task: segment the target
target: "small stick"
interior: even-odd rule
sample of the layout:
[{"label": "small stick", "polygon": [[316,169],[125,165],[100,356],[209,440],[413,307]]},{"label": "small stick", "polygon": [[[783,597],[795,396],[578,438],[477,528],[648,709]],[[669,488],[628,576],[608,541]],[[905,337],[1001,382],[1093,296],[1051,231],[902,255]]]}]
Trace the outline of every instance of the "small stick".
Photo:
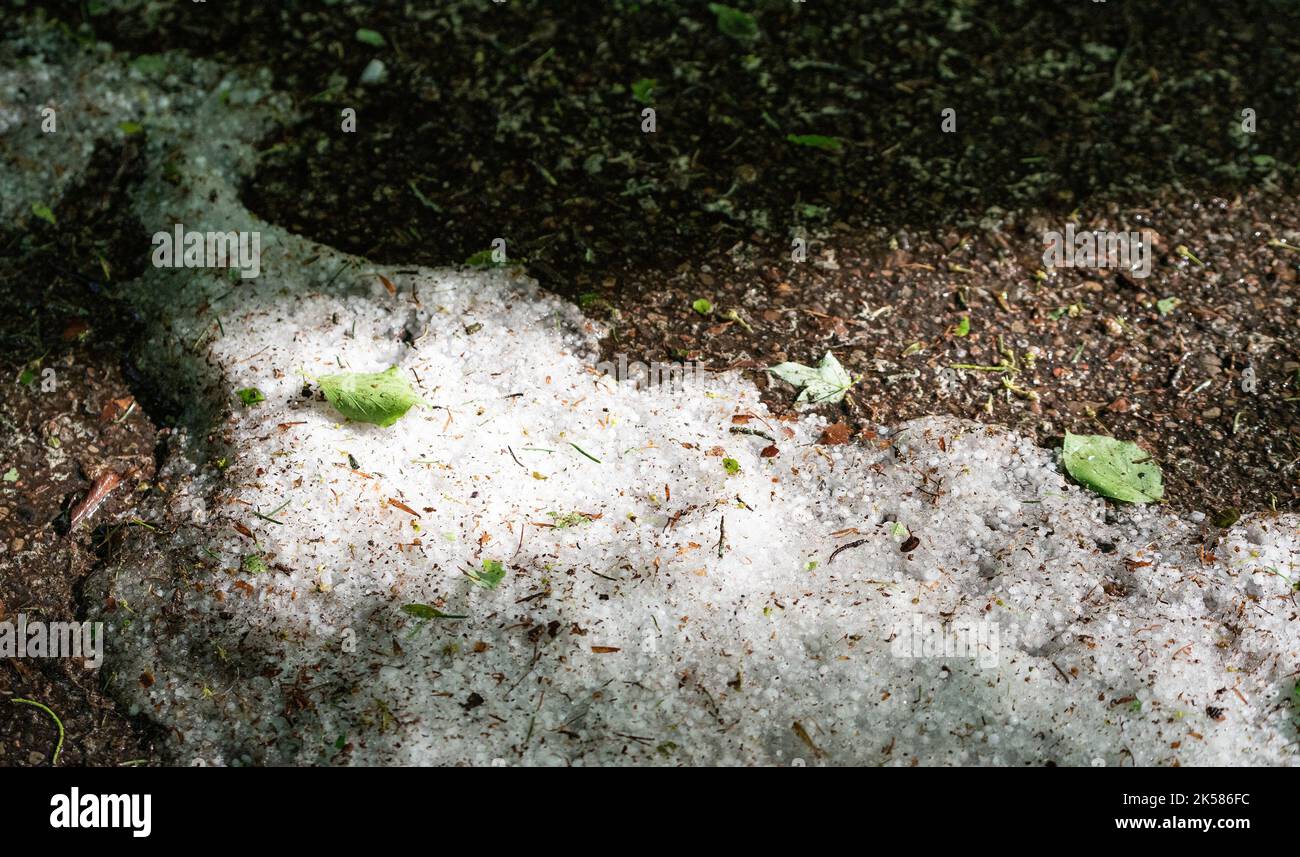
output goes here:
[{"label": "small stick", "polygon": [[849,549],[860,546],[868,542],[868,539],[864,538],[849,542],[835,549],[829,557],[827,564],[833,563],[838,554]]}]

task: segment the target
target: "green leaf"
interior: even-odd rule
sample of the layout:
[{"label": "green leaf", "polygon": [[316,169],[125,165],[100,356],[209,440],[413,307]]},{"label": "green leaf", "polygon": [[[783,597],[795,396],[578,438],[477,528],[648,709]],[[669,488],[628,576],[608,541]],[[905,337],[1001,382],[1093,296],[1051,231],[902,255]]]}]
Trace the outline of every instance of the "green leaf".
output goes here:
[{"label": "green leaf", "polygon": [[579,526],[591,523],[591,519],[579,512],[576,511],[563,514],[552,512],[547,513],[554,523],[554,529],[560,529]]},{"label": "green leaf", "polygon": [[260,390],[254,387],[239,389],[236,394],[241,401],[245,406],[250,406],[266,401],[265,396]]},{"label": "green leaf", "polygon": [[244,558],[242,563],[244,570],[252,574],[256,574],[266,572],[268,567],[262,556],[258,554],[250,554]]},{"label": "green leaf", "polygon": [[809,404],[834,403],[840,402],[854,382],[829,350],[817,367],[808,367],[801,364],[788,362],[769,368],[769,372],[797,387],[803,388],[796,402]]},{"label": "green leaf", "polygon": [[41,203],[33,203],[31,207],[32,213],[37,217],[48,222],[52,225],[57,226],[57,221],[50,207]]},{"label": "green leaf", "polygon": [[386,43],[384,37],[376,31],[364,28],[361,28],[356,31],[355,36],[356,40],[365,44],[380,48],[385,47]]},{"label": "green leaf", "polygon": [[16,468],[12,467],[3,474],[3,482],[16,482],[19,478],[19,474]]},{"label": "green leaf", "polygon": [[631,92],[634,99],[643,104],[649,104],[651,95],[657,84],[657,79],[641,79],[634,82],[631,86]]},{"label": "green leaf", "polygon": [[962,316],[954,331],[954,335],[958,337],[964,337],[968,335],[970,331],[970,320],[969,316]]},{"label": "green leaf", "polygon": [[21,385],[28,386],[34,383],[38,377],[35,369],[29,367],[23,369],[18,376],[17,382]]},{"label": "green leaf", "polygon": [[1157,301],[1157,308],[1162,316],[1170,314],[1182,301],[1175,297],[1167,297]]},{"label": "green leaf", "polygon": [[729,475],[734,475],[740,472],[741,467],[738,461],[733,458],[723,458],[722,463],[724,468]]},{"label": "green leaf", "polygon": [[837,138],[821,135],[802,135],[788,134],[786,140],[800,146],[816,148],[826,151],[837,153],[842,152],[842,142]]},{"label": "green leaf", "polygon": [[127,120],[119,123],[117,127],[125,134],[129,136],[138,134],[143,132],[143,126],[136,122]]},{"label": "green leaf", "polygon": [[144,54],[135,58],[131,63],[132,68],[147,76],[156,76],[165,73],[167,69],[167,64],[165,59],[161,55],[155,54]]},{"label": "green leaf", "polygon": [[489,249],[476,252],[465,260],[464,264],[470,267],[483,268],[498,266],[496,260],[493,254],[493,250]]},{"label": "green leaf", "polygon": [[701,298],[694,301],[692,305],[693,309],[698,313],[702,315],[707,315],[713,311],[713,305],[709,300]]},{"label": "green leaf", "polygon": [[391,426],[414,405],[423,402],[395,365],[383,372],[375,373],[342,373],[320,377],[318,382],[328,401],[345,416],[356,421],[370,423],[383,427]]},{"label": "green leaf", "polygon": [[478,585],[488,589],[495,589],[505,577],[505,569],[503,563],[495,560],[485,559],[482,564],[482,570],[467,573],[470,579]]},{"label": "green leaf", "polygon": [[1099,435],[1075,435],[1066,431],[1063,450],[1063,462],[1068,473],[1077,481],[1104,496],[1125,502],[1146,503],[1159,501],[1163,496],[1162,471],[1146,452],[1133,443]]},{"label": "green leaf", "polygon": [[434,619],[463,619],[468,617],[466,615],[456,614],[447,614],[429,605],[420,603],[404,604],[401,609],[407,614],[417,618],[429,620]]},{"label": "green leaf", "polygon": [[741,41],[749,41],[758,37],[759,31],[756,20],[750,14],[722,4],[710,3],[708,9],[717,16],[717,24],[719,31],[726,35]]}]

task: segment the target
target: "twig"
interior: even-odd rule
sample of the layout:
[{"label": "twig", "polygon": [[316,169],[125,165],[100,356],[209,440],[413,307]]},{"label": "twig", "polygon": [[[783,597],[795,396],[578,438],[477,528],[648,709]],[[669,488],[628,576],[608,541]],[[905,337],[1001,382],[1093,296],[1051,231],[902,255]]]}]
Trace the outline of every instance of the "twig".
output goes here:
[{"label": "twig", "polygon": [[868,542],[868,539],[862,538],[842,545],[833,551],[828,560],[827,565],[831,564],[841,552],[860,546]]}]

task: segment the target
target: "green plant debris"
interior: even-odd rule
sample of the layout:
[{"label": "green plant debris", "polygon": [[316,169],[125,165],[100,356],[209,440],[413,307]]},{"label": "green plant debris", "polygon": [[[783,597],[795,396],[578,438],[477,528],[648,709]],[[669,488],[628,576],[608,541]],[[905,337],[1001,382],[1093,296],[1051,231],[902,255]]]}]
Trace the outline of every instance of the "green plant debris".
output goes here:
[{"label": "green plant debris", "polygon": [[481,570],[466,571],[466,575],[473,583],[487,589],[495,589],[504,578],[506,571],[502,562],[490,559],[483,559]]},{"label": "green plant debris", "polygon": [[142,133],[144,129],[142,125],[133,121],[127,120],[118,124],[117,128],[126,135],[131,136]]},{"label": "green plant debris", "polygon": [[1011,381],[1008,377],[1004,376],[1001,380],[1003,387],[1022,399],[1029,401],[1038,401],[1040,397],[1037,392],[1017,385]]},{"label": "green plant debris", "polygon": [[727,457],[722,460],[723,466],[728,475],[735,475],[739,473],[741,469],[740,463],[734,458]]},{"label": "green plant debris", "polygon": [[15,467],[11,467],[3,474],[3,482],[16,482],[19,478],[19,472]]},{"label": "green plant debris", "polygon": [[259,511],[254,510],[253,514],[260,519],[276,524],[282,525],[283,522],[273,517],[289,505],[291,501],[287,500],[268,513],[264,514]]},{"label": "green plant debris", "polygon": [[840,402],[855,382],[843,368],[832,353],[828,351],[816,368],[796,363],[788,362],[769,368],[768,372],[802,390],[796,402],[809,404],[834,403]]},{"label": "green plant debris", "polygon": [[1013,367],[1004,362],[996,366],[964,363],[958,363],[950,364],[950,368],[972,371],[979,371],[1001,373],[1015,371]]},{"label": "green plant debris", "polygon": [[1181,299],[1174,297],[1167,297],[1157,301],[1157,309],[1162,316],[1169,315],[1176,307],[1182,303]]},{"label": "green plant debris", "polygon": [[130,65],[133,69],[146,76],[156,76],[165,73],[167,69],[167,64],[165,59],[159,54],[143,54],[133,59]]},{"label": "green plant debris", "polygon": [[747,332],[753,334],[754,328],[741,317],[736,309],[732,309],[722,316],[724,319],[738,324]]},{"label": "green plant debris", "polygon": [[355,37],[357,41],[374,47],[381,48],[385,47],[386,43],[384,37],[376,31],[364,28],[358,28],[355,33]]},{"label": "green plant debris", "polygon": [[476,252],[466,259],[464,265],[475,268],[486,268],[498,266],[493,249],[487,249]]},{"label": "green plant debris", "polygon": [[252,406],[265,401],[266,399],[265,395],[256,387],[248,387],[236,391],[236,395],[245,406]]},{"label": "green plant debris", "polygon": [[32,204],[31,209],[33,214],[37,217],[48,222],[53,226],[57,226],[57,221],[51,208],[45,204],[37,202]]},{"label": "green plant debris", "polygon": [[970,316],[962,316],[960,320],[953,331],[953,335],[957,337],[964,337],[968,335],[970,331]]},{"label": "green plant debris", "polygon": [[54,722],[58,731],[58,737],[52,760],[52,766],[57,766],[64,743],[65,733],[64,725],[56,713],[46,705],[34,700],[23,698],[14,698],[10,701],[15,704],[23,704],[35,707],[45,712]]},{"label": "green plant debris", "polygon": [[263,557],[259,554],[251,554],[243,558],[242,565],[243,569],[251,574],[259,574],[268,571],[268,566]]},{"label": "green plant debris", "polygon": [[590,460],[596,463],[602,463],[601,460],[596,458],[584,450],[575,443],[570,442],[570,445],[578,452]]},{"label": "green plant debris", "polygon": [[430,605],[421,603],[410,603],[402,606],[402,611],[416,618],[425,620],[440,619],[455,620],[469,618],[463,614],[448,614]]},{"label": "green plant debris", "polygon": [[837,138],[817,134],[805,135],[788,134],[786,138],[788,142],[801,146],[814,148],[829,152],[838,153],[842,151],[842,142]]},{"label": "green plant debris", "polygon": [[423,402],[395,365],[380,373],[342,373],[322,376],[318,382],[328,401],[343,415],[356,421],[370,423],[383,427],[391,426],[413,406]]},{"label": "green plant debris", "polygon": [[726,5],[714,3],[710,3],[708,9],[717,16],[717,26],[719,31],[726,35],[739,41],[751,41],[757,38],[760,32],[755,18],[750,14]]},{"label": "green plant debris", "polygon": [[631,86],[631,93],[633,98],[637,101],[643,104],[649,104],[653,93],[657,85],[657,80],[649,78],[645,78],[635,81]]},{"label": "green plant debris", "polygon": [[1075,435],[1066,431],[1063,449],[1063,460],[1066,470],[1072,478],[1102,495],[1122,502],[1139,503],[1157,502],[1163,498],[1162,471],[1146,452],[1133,443],[1101,435]]},{"label": "green plant debris", "polygon": [[707,299],[702,298],[694,301],[692,305],[693,310],[701,315],[709,315],[713,310],[713,304]]},{"label": "green plant debris", "polygon": [[1074,319],[1083,313],[1083,306],[1078,303],[1073,303],[1067,306],[1062,306],[1049,313],[1049,319],[1056,321],[1063,317],[1067,316]]},{"label": "green plant debris", "polygon": [[555,512],[548,512],[547,515],[553,520],[555,529],[563,529],[571,527],[581,526],[591,522],[590,518],[583,514],[577,511],[562,514]]},{"label": "green plant debris", "polygon": [[1199,266],[1204,267],[1205,263],[1200,260],[1187,246],[1179,244],[1175,249],[1178,256],[1191,261]]}]

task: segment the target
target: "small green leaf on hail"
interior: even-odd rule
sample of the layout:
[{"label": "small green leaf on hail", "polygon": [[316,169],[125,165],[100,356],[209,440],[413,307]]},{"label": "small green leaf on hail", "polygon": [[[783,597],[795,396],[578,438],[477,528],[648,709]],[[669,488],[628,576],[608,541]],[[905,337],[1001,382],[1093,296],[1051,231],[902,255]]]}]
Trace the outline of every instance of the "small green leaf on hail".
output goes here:
[{"label": "small green leaf on hail", "polygon": [[364,28],[360,28],[355,33],[356,40],[364,44],[381,48],[385,46],[385,39],[381,34],[373,30]]},{"label": "small green leaf on hail", "polygon": [[390,426],[403,416],[414,405],[423,402],[395,365],[384,371],[376,373],[341,373],[319,377],[318,382],[327,399],[340,413],[351,419],[384,427]]},{"label": "small green leaf on hail", "polygon": [[1163,496],[1162,470],[1149,454],[1133,443],[1101,435],[1076,435],[1066,432],[1063,449],[1063,462],[1069,475],[1079,482],[1106,497],[1130,503],[1147,503],[1159,501]]},{"label": "small green leaf on hail", "polygon": [[796,402],[809,404],[836,403],[840,401],[854,382],[832,353],[828,351],[816,368],[788,362],[769,368],[768,372],[793,385],[803,389]]},{"label": "small green leaf on hail", "polygon": [[492,249],[487,249],[476,252],[466,259],[464,264],[469,267],[478,268],[486,268],[499,266],[497,262]]},{"label": "small green leaf on hail", "polygon": [[505,577],[505,567],[500,561],[485,559],[482,563],[482,570],[467,572],[467,576],[476,584],[487,589],[495,589]]},{"label": "small green leaf on hail", "polygon": [[722,462],[724,468],[729,475],[734,475],[740,472],[741,467],[738,461],[733,458],[724,458]]},{"label": "small green leaf on hail", "polygon": [[240,389],[235,392],[237,396],[245,406],[251,406],[265,401],[265,396],[260,390],[254,387]]},{"label": "small green leaf on hail", "polygon": [[694,301],[692,305],[693,309],[698,313],[702,315],[709,315],[713,310],[713,305],[709,300],[702,298]]}]

